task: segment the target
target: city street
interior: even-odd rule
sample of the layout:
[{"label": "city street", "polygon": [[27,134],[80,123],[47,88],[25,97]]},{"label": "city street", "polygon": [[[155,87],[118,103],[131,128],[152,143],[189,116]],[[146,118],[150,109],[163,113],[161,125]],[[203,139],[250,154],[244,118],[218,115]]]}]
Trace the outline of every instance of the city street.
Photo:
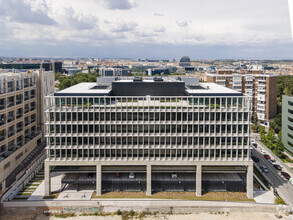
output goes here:
[{"label": "city street", "polygon": [[[268,169],[268,173],[266,173],[262,172],[262,173],[266,178],[271,185],[275,188],[280,196],[284,199],[287,204],[293,205],[293,187],[289,182],[289,181],[284,178],[281,174],[281,172],[274,168],[272,164],[268,162],[260,152],[260,150],[265,148],[260,147],[263,145],[263,144],[257,141],[255,142],[259,145],[258,146],[255,150],[255,148],[252,149],[252,155],[258,158],[259,158],[259,162],[255,163],[258,167],[262,165],[266,166]],[[279,165],[282,167],[281,163]]]}]

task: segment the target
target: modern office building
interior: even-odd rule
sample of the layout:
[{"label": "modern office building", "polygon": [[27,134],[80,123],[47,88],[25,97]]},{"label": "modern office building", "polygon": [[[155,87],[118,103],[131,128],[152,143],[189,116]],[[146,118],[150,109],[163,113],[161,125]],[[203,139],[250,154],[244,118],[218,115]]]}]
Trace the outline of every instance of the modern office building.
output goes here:
[{"label": "modern office building", "polygon": [[293,153],[293,97],[283,95],[282,100],[282,141],[286,150],[292,153]]},{"label": "modern office building", "polygon": [[235,73],[231,70],[219,70],[214,74],[207,74],[207,81],[216,83],[249,95],[252,96],[252,106],[251,104],[253,114],[256,114],[258,119],[263,125],[268,126],[270,121],[277,116],[277,75],[273,75],[265,74],[261,71],[250,71]]},{"label": "modern office building", "polygon": [[43,69],[46,71],[53,71],[54,73],[58,73],[58,72],[62,73],[62,69],[63,63],[61,62],[44,62],[42,63],[16,63],[0,64],[0,69],[10,69],[23,70],[34,70]]},{"label": "modern office building", "polygon": [[101,67],[100,66],[99,71],[100,76],[107,76],[105,77],[114,76],[128,76],[128,75],[130,71],[129,69],[119,68],[113,68],[105,67]]},{"label": "modern office building", "polygon": [[156,191],[195,191],[199,197],[203,192],[214,191],[246,191],[249,198],[253,198],[253,163],[250,158],[250,142],[249,138],[250,126],[250,97],[246,96],[239,92],[211,83],[199,83],[197,78],[174,78],[170,77],[156,78],[142,78],[138,77],[130,78],[107,77],[97,79],[97,83],[82,83],[51,95],[46,98],[47,135],[47,158],[45,162],[45,195],[49,195],[51,191],[51,173],[57,171],[66,173],[62,179],[62,184],[90,184],[99,196],[104,191],[146,191],[147,196]]},{"label": "modern office building", "polygon": [[[44,114],[44,110],[40,107],[39,103],[44,101],[44,96],[48,94],[39,89],[50,86],[54,88],[54,72],[46,72],[42,70],[37,71],[18,72],[16,71],[7,73],[1,72],[0,75],[0,184],[0,191],[3,193],[10,185],[16,177],[15,176],[11,177],[11,174],[33,150],[35,148],[42,137],[39,124],[43,124],[43,122],[37,120],[44,120],[44,117],[39,114]],[[46,81],[43,76],[46,75],[50,75],[50,81]],[[7,179],[9,179],[9,183],[6,183]],[[53,90],[47,88],[50,92]],[[49,86],[45,86],[46,82]]]},{"label": "modern office building", "polygon": [[169,75],[170,73],[170,69],[168,68],[149,68],[151,69],[147,69],[146,74],[149,76],[153,76],[158,75],[160,76],[165,75]]},{"label": "modern office building", "polygon": [[186,56],[184,56],[180,59],[179,64],[179,66],[183,67],[190,66],[191,65],[191,61],[190,57]]}]

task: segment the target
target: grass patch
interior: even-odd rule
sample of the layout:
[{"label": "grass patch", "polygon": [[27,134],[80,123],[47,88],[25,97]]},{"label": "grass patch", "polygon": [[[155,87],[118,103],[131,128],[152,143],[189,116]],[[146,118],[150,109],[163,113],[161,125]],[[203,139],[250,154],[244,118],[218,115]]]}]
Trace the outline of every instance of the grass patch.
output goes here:
[{"label": "grass patch", "polygon": [[280,159],[285,163],[293,163],[293,159],[292,161],[287,155],[283,154],[282,155]]},{"label": "grass patch", "polygon": [[29,198],[25,197],[21,197],[17,198],[13,198],[13,200],[27,200]]},{"label": "grass patch", "polygon": [[284,200],[282,198],[278,197],[276,197],[275,200],[275,204],[284,204],[285,205],[286,204]]},{"label": "grass patch", "polygon": [[57,218],[67,218],[74,217],[77,215],[74,213],[63,213],[59,214],[54,214],[53,216]]},{"label": "grass patch", "polygon": [[57,199],[60,193],[53,193],[55,194],[51,194],[50,196],[44,196],[43,199]]},{"label": "grass patch", "polygon": [[146,211],[139,213],[132,210],[128,211],[121,211],[119,208],[116,212],[112,213],[104,213],[100,212],[90,213],[84,213],[80,215],[83,216],[112,216],[112,217],[116,215],[121,217],[122,220],[139,219],[143,219],[148,216],[155,216],[159,213],[157,212],[146,212]]},{"label": "grass patch", "polygon": [[26,196],[27,195],[31,195],[33,193],[26,192],[22,192],[24,193],[19,193],[16,195],[22,195]]},{"label": "grass patch", "polygon": [[92,196],[92,199],[111,199],[115,198],[136,199],[147,199],[145,198],[154,199],[170,199],[175,200],[173,199],[184,200],[197,200],[218,201],[235,201],[252,202],[256,202],[252,199],[248,199],[246,193],[242,192],[209,192],[200,197],[196,197],[195,192],[157,192],[150,196],[146,196],[144,192],[108,192],[110,193],[106,193],[101,196],[97,196],[95,192]]},{"label": "grass patch", "polygon": [[41,184],[31,184],[27,185],[27,187],[35,186],[39,186]]},{"label": "grass patch", "polygon": [[40,183],[44,180],[35,180],[32,182],[36,183]]}]

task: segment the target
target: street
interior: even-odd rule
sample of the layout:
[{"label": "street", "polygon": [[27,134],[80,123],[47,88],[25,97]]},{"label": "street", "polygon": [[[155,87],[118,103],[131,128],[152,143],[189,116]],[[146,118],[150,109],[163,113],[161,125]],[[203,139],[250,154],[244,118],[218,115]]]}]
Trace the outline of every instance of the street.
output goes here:
[{"label": "street", "polygon": [[[268,173],[266,173],[262,172],[262,173],[266,178],[271,185],[276,189],[280,196],[284,199],[287,204],[293,205],[293,187],[289,182],[289,181],[284,178],[281,174],[281,172],[274,168],[272,164],[268,162],[260,152],[260,150],[265,148],[262,148],[262,143],[261,143],[257,141],[255,142],[259,145],[256,149],[252,146],[252,155],[258,158],[259,158],[259,162],[254,164],[259,167],[261,165],[265,165],[268,169]],[[281,163],[279,165],[282,167]]]}]

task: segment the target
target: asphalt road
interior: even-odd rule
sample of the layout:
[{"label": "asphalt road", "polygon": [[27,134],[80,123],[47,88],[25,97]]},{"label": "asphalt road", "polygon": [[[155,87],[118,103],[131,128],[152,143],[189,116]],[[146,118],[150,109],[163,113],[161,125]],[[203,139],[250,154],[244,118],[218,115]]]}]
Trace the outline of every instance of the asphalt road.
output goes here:
[{"label": "asphalt road", "polygon": [[266,173],[262,172],[262,173],[266,178],[271,185],[275,188],[280,196],[284,199],[287,204],[293,205],[293,187],[289,182],[289,181],[284,178],[281,174],[281,172],[274,168],[272,164],[268,162],[260,152],[260,147],[261,149],[262,144],[258,142],[255,142],[259,145],[258,146],[255,150],[255,148],[252,149],[252,155],[258,158],[259,158],[259,162],[255,163],[258,167],[262,165],[266,166],[268,169],[268,173]]}]

